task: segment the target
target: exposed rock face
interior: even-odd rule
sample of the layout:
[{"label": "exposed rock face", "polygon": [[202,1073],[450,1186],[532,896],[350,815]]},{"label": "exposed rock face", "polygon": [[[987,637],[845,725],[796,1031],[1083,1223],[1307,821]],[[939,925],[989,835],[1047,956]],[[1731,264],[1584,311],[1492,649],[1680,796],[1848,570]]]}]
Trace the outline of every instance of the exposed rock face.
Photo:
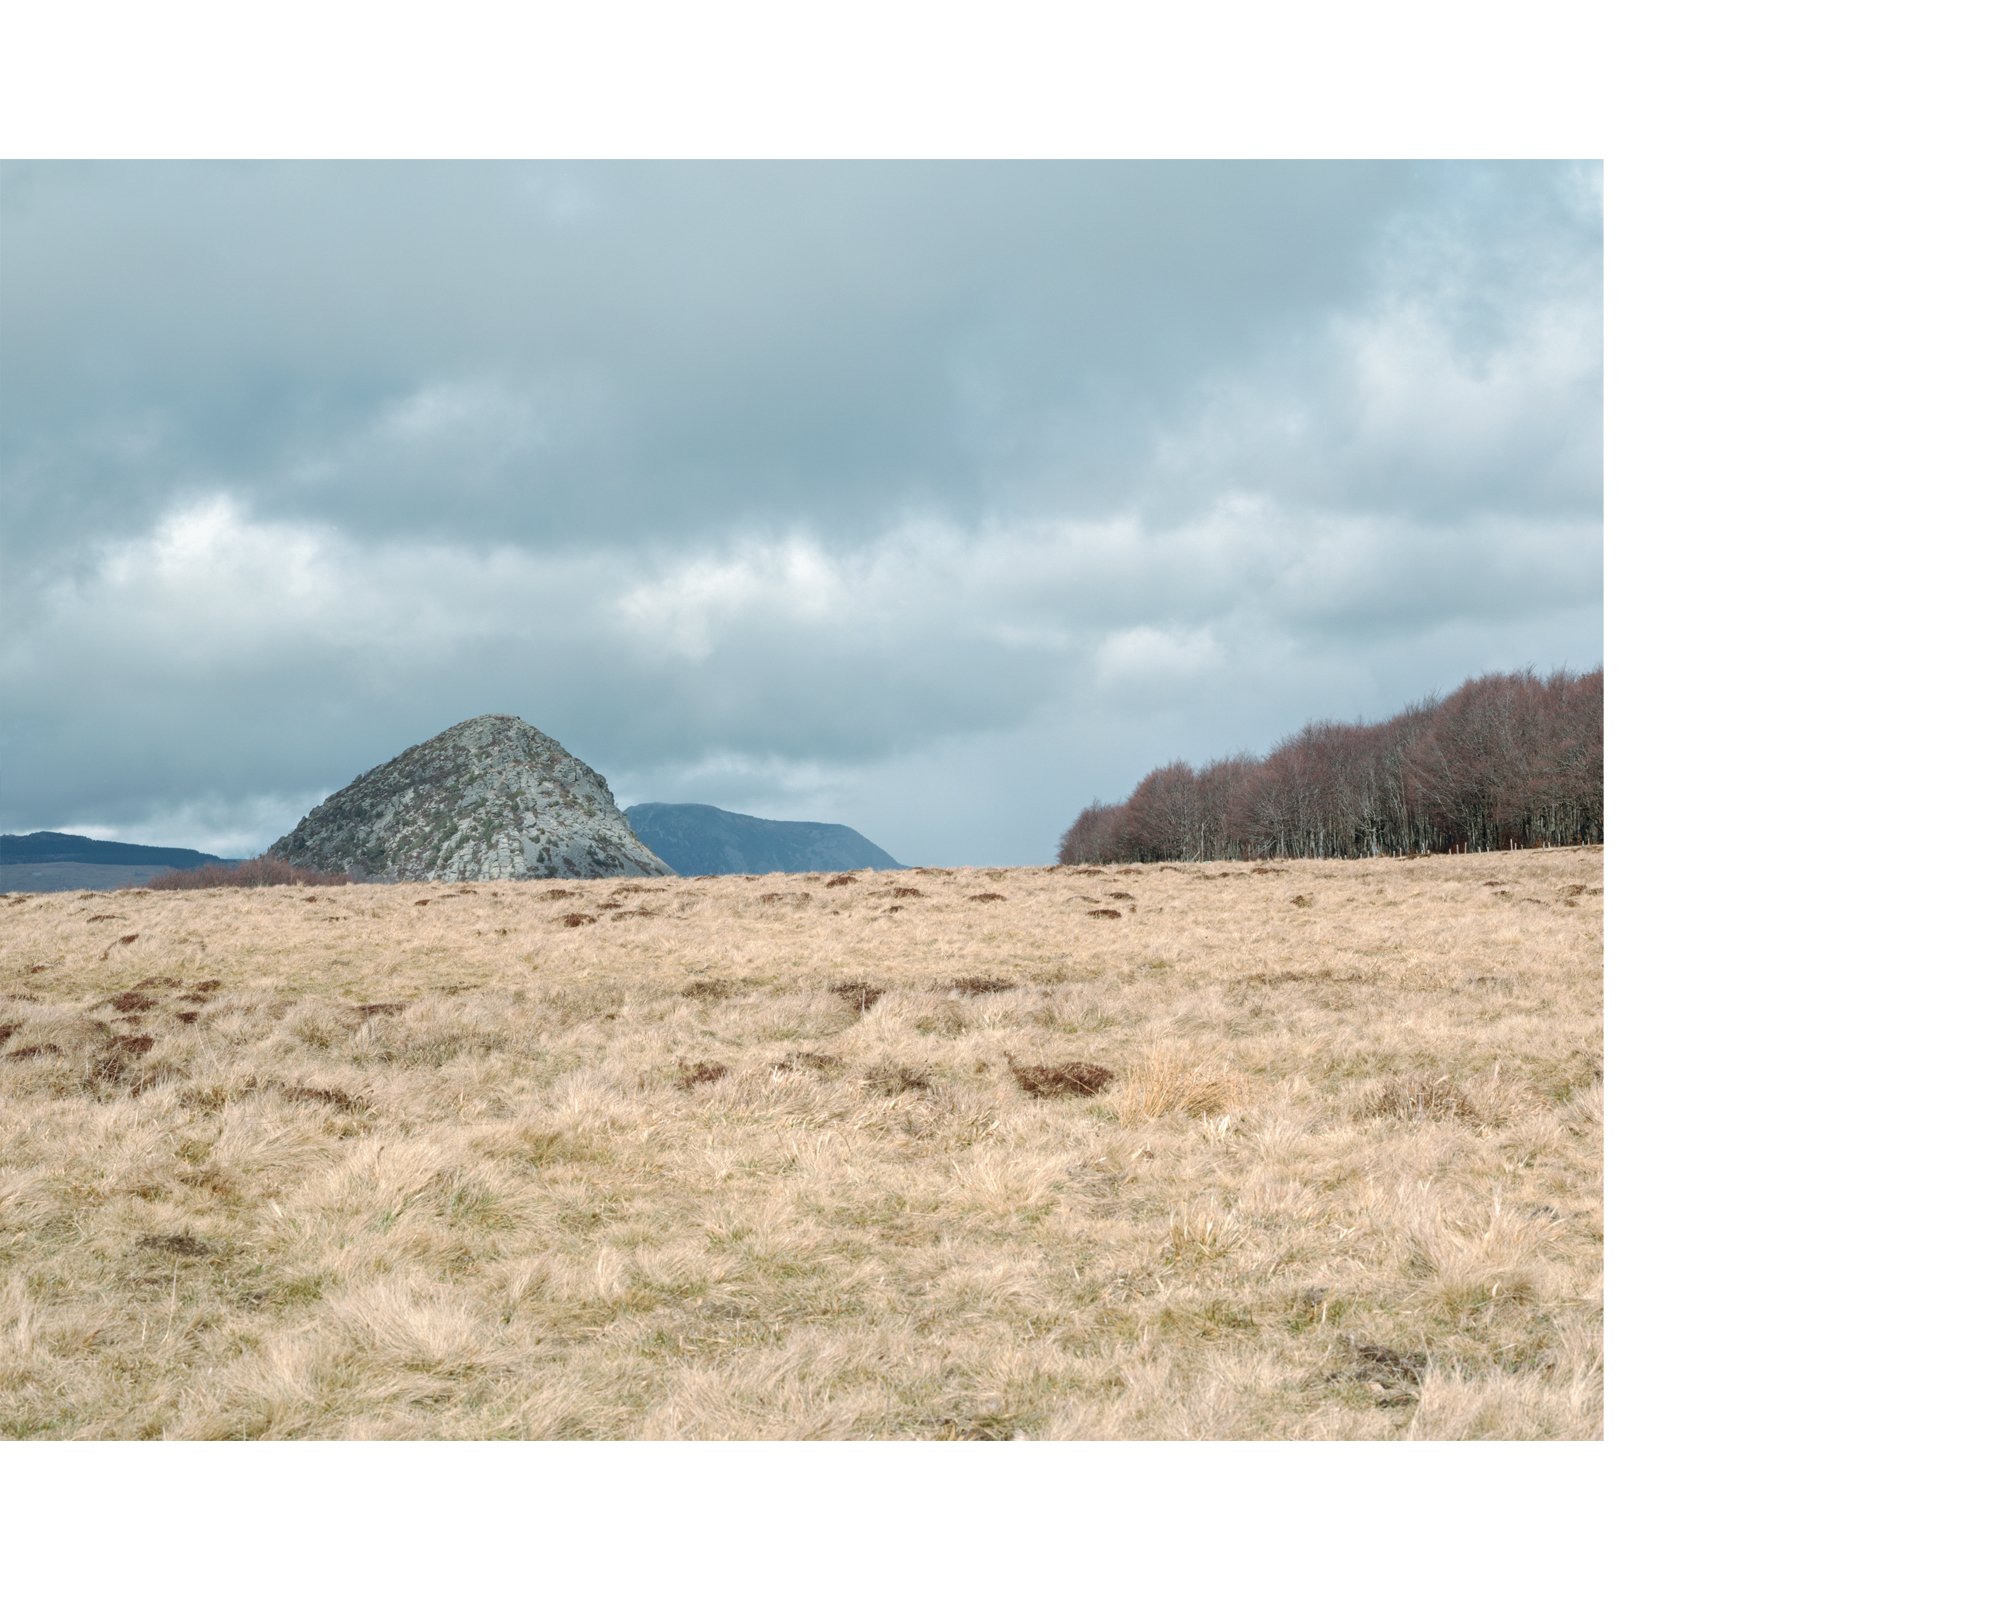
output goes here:
[{"label": "exposed rock face", "polygon": [[674,875],[634,834],[601,776],[540,731],[514,716],[486,715],[463,722],[362,775],[311,812],[269,852],[303,866],[352,872],[359,877],[407,881]]}]

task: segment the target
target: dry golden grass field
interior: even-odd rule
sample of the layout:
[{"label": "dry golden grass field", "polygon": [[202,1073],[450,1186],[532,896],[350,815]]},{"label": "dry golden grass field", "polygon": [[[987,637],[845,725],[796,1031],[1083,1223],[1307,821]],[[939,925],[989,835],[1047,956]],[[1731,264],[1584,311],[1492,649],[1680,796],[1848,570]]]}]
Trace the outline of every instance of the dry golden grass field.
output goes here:
[{"label": "dry golden grass field", "polygon": [[1601,1436],[1602,851],[1589,849],[1383,861],[911,872],[826,876],[16,895],[0,907],[0,1431],[8,1437],[845,1438],[1592,1438]]}]

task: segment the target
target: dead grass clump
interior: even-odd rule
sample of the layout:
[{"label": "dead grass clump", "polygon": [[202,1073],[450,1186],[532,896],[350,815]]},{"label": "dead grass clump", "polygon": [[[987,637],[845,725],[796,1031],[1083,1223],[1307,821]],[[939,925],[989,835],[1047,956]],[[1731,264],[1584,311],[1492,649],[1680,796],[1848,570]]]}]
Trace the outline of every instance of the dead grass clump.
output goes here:
[{"label": "dead grass clump", "polygon": [[130,1015],[152,1009],[157,1003],[153,998],[136,990],[129,990],[108,998],[100,1003],[108,1005],[123,1015]]},{"label": "dead grass clump", "polygon": [[1122,917],[1122,913],[1116,909],[1106,908],[1092,909],[1086,914],[1093,918],[1112,920],[1118,920]]},{"label": "dead grass clump", "polygon": [[1374,1118],[1395,1118],[1405,1120],[1457,1120],[1477,1124],[1484,1120],[1478,1106],[1463,1089],[1446,1077],[1404,1074],[1380,1086],[1364,1103],[1364,1115]]},{"label": "dead grass clump", "polygon": [[1107,899],[1131,902],[1135,902],[1136,897],[1129,893],[1121,891],[1109,891],[1106,895]]},{"label": "dead grass clump", "polygon": [[19,1025],[12,1022],[0,1023],[0,1045],[4,1045],[18,1030]]},{"label": "dead grass clump", "polygon": [[1084,1060],[1072,1060],[1053,1064],[1016,1065],[1011,1068],[1013,1078],[1024,1092],[1036,1099],[1096,1096],[1102,1093],[1115,1077],[1109,1069]]},{"label": "dead grass clump", "polygon": [[60,1046],[45,1042],[21,1046],[7,1052],[7,1059],[15,1060],[28,1059],[41,1056],[60,1054]]},{"label": "dead grass clump", "polygon": [[168,1078],[182,1075],[175,1069],[141,1066],[142,1058],[154,1049],[156,1042],[152,1035],[114,1035],[94,1057],[87,1075],[86,1086],[97,1098],[107,1098],[123,1093],[135,1098]]},{"label": "dead grass clump", "polygon": [[1138,1067],[1127,1072],[1120,1084],[1117,1107],[1120,1122],[1130,1125],[1176,1114],[1195,1118],[1215,1117],[1229,1111],[1239,1102],[1242,1086],[1238,1077],[1209,1058],[1187,1059],[1176,1052],[1155,1048]]},{"label": "dead grass clump", "polygon": [[[559,900],[579,897],[579,891],[562,888],[552,888],[543,892],[539,897],[544,900]],[[427,903],[420,900],[419,904]]]},{"label": "dead grass clump", "polygon": [[280,1090],[284,1098],[301,1103],[321,1104],[348,1115],[361,1115],[373,1109],[370,1103],[362,1097],[341,1089],[302,1085],[286,1085]]},{"label": "dead grass clump", "polygon": [[859,981],[836,983],[829,987],[829,992],[844,1000],[858,1015],[864,1013],[884,997],[886,990],[879,986]]},{"label": "dead grass clump", "polygon": [[891,888],[890,893],[893,897],[900,899],[923,898],[923,892],[914,886],[906,885],[896,885]]},{"label": "dead grass clump", "polygon": [[409,1001],[363,1002],[354,1006],[356,1013],[363,1018],[398,1015],[408,1008]]},{"label": "dead grass clump", "polygon": [[1261,865],[1251,868],[1252,875],[1278,875],[1282,869]]},{"label": "dead grass clump", "polygon": [[121,915],[109,913],[89,915],[85,920],[86,924],[92,924],[117,920],[123,920]]},{"label": "dead grass clump", "polygon": [[972,996],[990,995],[1012,991],[1018,987],[1016,981],[999,978],[972,976],[950,980],[943,986],[948,992]]},{"label": "dead grass clump", "polygon": [[682,992],[686,997],[706,1002],[710,1002],[729,998],[751,986],[741,980],[718,978],[697,979],[684,987]]},{"label": "dead grass clump", "polygon": [[1373,1406],[1387,1409],[1415,1405],[1430,1362],[1420,1354],[1362,1341],[1350,1335],[1343,1336],[1347,1358],[1324,1375],[1324,1381],[1333,1385],[1350,1387],[1361,1391]]},{"label": "dead grass clump", "polygon": [[175,1013],[176,1020],[184,1024],[193,1024],[199,1021],[199,1011],[188,1010]]},{"label": "dead grass clump", "polygon": [[557,920],[563,927],[574,928],[594,923],[597,919],[592,915],[586,913],[573,911],[564,915]]},{"label": "dead grass clump", "polygon": [[1314,903],[1313,896],[1306,894],[1301,894],[1292,898],[1290,902],[1293,906],[1303,909],[1310,908]]},{"label": "dead grass clump", "polygon": [[855,874],[849,873],[838,873],[823,880],[823,886],[828,888],[849,886],[855,884],[858,880]]},{"label": "dead grass clump", "polygon": [[869,1089],[884,1095],[892,1096],[910,1092],[921,1092],[929,1089],[932,1079],[926,1071],[898,1064],[871,1068],[865,1075],[864,1082]]},{"label": "dead grass clump", "polygon": [[838,1058],[827,1054],[809,1051],[795,1051],[787,1054],[773,1066],[773,1072],[780,1074],[803,1072],[811,1072],[824,1075],[837,1071],[841,1064]]},{"label": "dead grass clump", "polygon": [[615,921],[636,918],[647,918],[656,917],[660,914],[657,907],[646,905],[638,907],[618,910],[609,919]]},{"label": "dead grass clump", "polygon": [[796,907],[802,907],[810,903],[810,894],[804,891],[770,891],[758,895],[759,902],[768,905],[784,905]]},{"label": "dead grass clump", "polygon": [[727,1076],[728,1068],[720,1063],[710,1060],[677,1063],[675,1085],[682,1090],[690,1090],[700,1085],[716,1082]]},{"label": "dead grass clump", "polygon": [[968,897],[971,901],[991,903],[1004,901],[1007,897],[1000,893],[988,891],[974,894]]},{"label": "dead grass clump", "polygon": [[1219,1259],[1237,1249],[1244,1237],[1243,1226],[1234,1216],[1214,1211],[1202,1206],[1193,1206],[1170,1215],[1168,1234],[1163,1251],[1167,1258],[1177,1263],[1191,1265]]}]

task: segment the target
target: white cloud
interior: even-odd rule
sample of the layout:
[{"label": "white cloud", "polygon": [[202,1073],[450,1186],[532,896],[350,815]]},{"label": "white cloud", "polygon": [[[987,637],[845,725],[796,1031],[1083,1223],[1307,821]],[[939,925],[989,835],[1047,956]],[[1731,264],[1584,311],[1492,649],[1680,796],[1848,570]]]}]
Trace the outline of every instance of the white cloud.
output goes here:
[{"label": "white cloud", "polygon": [[1093,657],[1097,685],[1123,694],[1138,693],[1148,698],[1169,698],[1183,695],[1192,681],[1217,669],[1224,657],[1211,629],[1205,627],[1188,632],[1175,632],[1145,625],[1116,632],[1099,644]]}]

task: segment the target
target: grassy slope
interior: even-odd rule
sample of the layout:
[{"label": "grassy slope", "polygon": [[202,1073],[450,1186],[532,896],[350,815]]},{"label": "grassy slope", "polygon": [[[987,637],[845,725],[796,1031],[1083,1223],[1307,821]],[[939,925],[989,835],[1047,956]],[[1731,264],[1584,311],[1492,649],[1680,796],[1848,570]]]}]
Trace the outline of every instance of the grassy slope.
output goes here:
[{"label": "grassy slope", "polygon": [[[1601,1433],[1601,852],[1558,851],[1397,862],[865,874],[844,887],[793,879],[17,896],[0,910],[0,1436],[1591,1437]],[[1114,1074],[1095,1097],[1035,1098],[1015,1078],[1078,1060]]]}]

